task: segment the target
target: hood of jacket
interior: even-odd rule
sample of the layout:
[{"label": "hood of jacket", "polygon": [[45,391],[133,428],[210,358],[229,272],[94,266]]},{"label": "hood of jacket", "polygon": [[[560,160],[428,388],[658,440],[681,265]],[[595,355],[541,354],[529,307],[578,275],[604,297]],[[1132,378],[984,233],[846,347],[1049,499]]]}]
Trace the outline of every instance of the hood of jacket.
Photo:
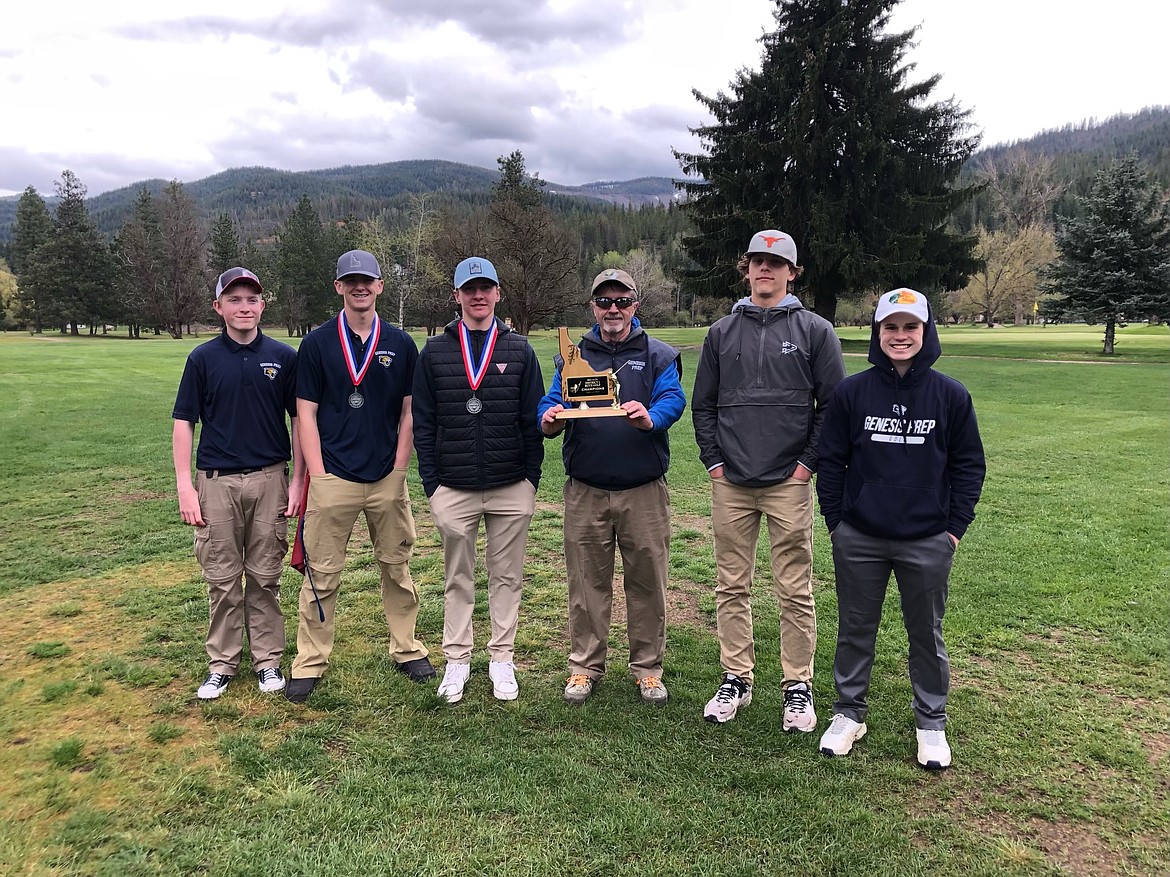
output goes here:
[{"label": "hood of jacket", "polygon": [[[933,310],[928,304],[929,319],[923,325],[923,341],[921,349],[915,356],[907,373],[907,378],[915,372],[921,373],[932,367],[941,355],[941,345],[933,315]],[[881,350],[879,338],[879,327],[877,323],[871,323],[871,334],[868,361],[886,374],[896,374],[892,363],[887,355]]]},{"label": "hood of jacket", "polygon": [[803,305],[795,295],[788,293],[776,304],[767,309],[752,302],[750,295],[742,298],[733,305],[731,312],[732,313],[750,308],[754,308],[761,313],[766,310],[777,309],[803,309]]}]

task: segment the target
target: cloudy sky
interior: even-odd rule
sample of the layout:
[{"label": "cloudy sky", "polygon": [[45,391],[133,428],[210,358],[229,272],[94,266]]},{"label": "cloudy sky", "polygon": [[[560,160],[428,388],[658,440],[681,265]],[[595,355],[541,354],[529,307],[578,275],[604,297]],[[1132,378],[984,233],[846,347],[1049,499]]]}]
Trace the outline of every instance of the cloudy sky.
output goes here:
[{"label": "cloudy sky", "polygon": [[[64,167],[73,170],[94,194],[151,177],[192,181],[230,167],[256,165],[297,170],[435,157],[494,168],[496,157],[520,147],[531,171],[565,184],[679,173],[670,149],[694,147],[687,129],[706,120],[690,89],[711,93],[727,86],[738,68],[759,66],[758,37],[773,26],[769,0],[205,0],[21,0],[5,5],[0,33],[0,195],[18,192],[31,184],[46,195]],[[989,0],[963,4],[933,0],[905,0],[895,10],[894,28],[919,27],[915,78],[943,74],[935,98],[954,97],[972,112],[986,144],[1027,137],[1040,130],[1170,102],[1170,78],[1164,69],[1170,5],[1126,0],[1090,4],[1079,0]]]}]

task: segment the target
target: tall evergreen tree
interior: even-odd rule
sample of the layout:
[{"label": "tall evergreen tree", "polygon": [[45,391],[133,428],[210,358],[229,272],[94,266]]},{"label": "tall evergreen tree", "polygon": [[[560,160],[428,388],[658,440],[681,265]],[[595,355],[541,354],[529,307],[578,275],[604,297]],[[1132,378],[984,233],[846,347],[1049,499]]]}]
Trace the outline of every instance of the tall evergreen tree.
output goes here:
[{"label": "tall evergreen tree", "polygon": [[40,294],[42,315],[47,325],[50,320],[58,324],[61,330],[79,334],[79,325],[87,323],[92,334],[109,319],[115,319],[118,309],[113,294],[113,264],[108,246],[92,220],[85,202],[86,188],[71,171],[65,170],[55,187],[58,200],[50,239],[34,250],[34,257],[24,271]]},{"label": "tall evergreen tree", "polygon": [[33,186],[28,186],[18,201],[14,237],[11,248],[12,270],[19,278],[16,306],[16,311],[20,319],[27,323],[35,333],[42,333],[45,322],[45,311],[47,291],[39,288],[35,280],[36,271],[25,271],[24,266],[34,266],[33,253],[40,247],[48,242],[53,232],[53,219],[44,200]]},{"label": "tall evergreen tree", "polygon": [[278,280],[277,299],[281,313],[290,335],[302,335],[337,311],[336,296],[333,286],[336,259],[340,252],[330,255],[325,229],[307,194],[304,194],[279,235],[275,257]]},{"label": "tall evergreen tree", "polygon": [[738,295],[742,287],[734,265],[753,232],[779,226],[794,236],[806,267],[803,283],[815,293],[815,311],[832,320],[838,298],[904,283],[924,290],[960,288],[977,263],[972,254],[975,239],[953,235],[947,228],[948,214],[973,193],[972,189],[951,186],[979,139],[968,134],[967,113],[951,101],[927,102],[940,77],[909,83],[912,66],[902,61],[915,32],[885,33],[895,0],[776,0],[776,30],[764,36],[760,71],[740,70],[727,93],[694,96],[711,112],[715,122],[691,130],[700,137],[702,152],[675,152],[685,173],[702,179],[682,184],[690,197],[686,209],[699,229],[684,244],[699,267],[686,279],[699,295]]},{"label": "tall evergreen tree", "polygon": [[[212,272],[217,275],[231,268],[241,265],[242,250],[235,224],[230,215],[226,213],[220,213],[212,227],[210,242],[210,253],[209,266]],[[244,266],[256,272],[251,266]]]},{"label": "tall evergreen tree", "polygon": [[1056,233],[1057,259],[1044,271],[1047,288],[1058,295],[1044,305],[1047,315],[1105,324],[1103,353],[1114,354],[1116,323],[1148,317],[1170,320],[1170,199],[1150,178],[1134,154],[1114,162],[1098,174],[1088,195],[1079,199],[1080,215],[1068,221]]},{"label": "tall evergreen tree", "polygon": [[117,294],[130,337],[140,337],[141,327],[145,325],[158,330],[167,324],[161,292],[161,284],[163,273],[163,250],[162,231],[157,203],[147,188],[141,187],[133,213],[125,222],[116,238],[114,250],[117,270]]}]

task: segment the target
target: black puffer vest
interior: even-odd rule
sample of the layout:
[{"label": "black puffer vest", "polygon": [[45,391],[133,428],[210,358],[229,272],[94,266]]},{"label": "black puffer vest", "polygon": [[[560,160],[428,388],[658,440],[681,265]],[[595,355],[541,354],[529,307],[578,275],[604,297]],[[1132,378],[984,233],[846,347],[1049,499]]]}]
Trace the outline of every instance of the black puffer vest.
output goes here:
[{"label": "black puffer vest", "polygon": [[[459,339],[459,323],[458,319],[447,325],[442,334],[427,340],[427,353],[434,384],[437,427],[435,454],[441,484],[458,489],[485,489],[513,484],[526,477],[524,444],[520,430],[520,397],[525,378],[524,370],[530,356],[527,341],[498,320],[499,332],[493,353],[482,382],[475,394],[483,405],[479,414],[471,414],[466,407],[472,393],[464,365]],[[473,352],[478,354],[482,349],[487,333],[472,331]]]}]

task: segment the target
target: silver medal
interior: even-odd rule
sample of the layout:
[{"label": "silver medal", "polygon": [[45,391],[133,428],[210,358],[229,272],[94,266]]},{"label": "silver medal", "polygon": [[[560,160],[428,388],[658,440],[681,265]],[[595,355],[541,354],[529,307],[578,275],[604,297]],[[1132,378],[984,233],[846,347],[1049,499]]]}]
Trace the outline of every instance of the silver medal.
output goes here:
[{"label": "silver medal", "polygon": [[364,404],[364,398],[357,390],[348,396],[348,403],[351,408],[356,409],[361,408]]},{"label": "silver medal", "polygon": [[466,402],[466,408],[469,413],[473,415],[479,414],[483,408],[483,404],[481,400],[473,394]]}]

